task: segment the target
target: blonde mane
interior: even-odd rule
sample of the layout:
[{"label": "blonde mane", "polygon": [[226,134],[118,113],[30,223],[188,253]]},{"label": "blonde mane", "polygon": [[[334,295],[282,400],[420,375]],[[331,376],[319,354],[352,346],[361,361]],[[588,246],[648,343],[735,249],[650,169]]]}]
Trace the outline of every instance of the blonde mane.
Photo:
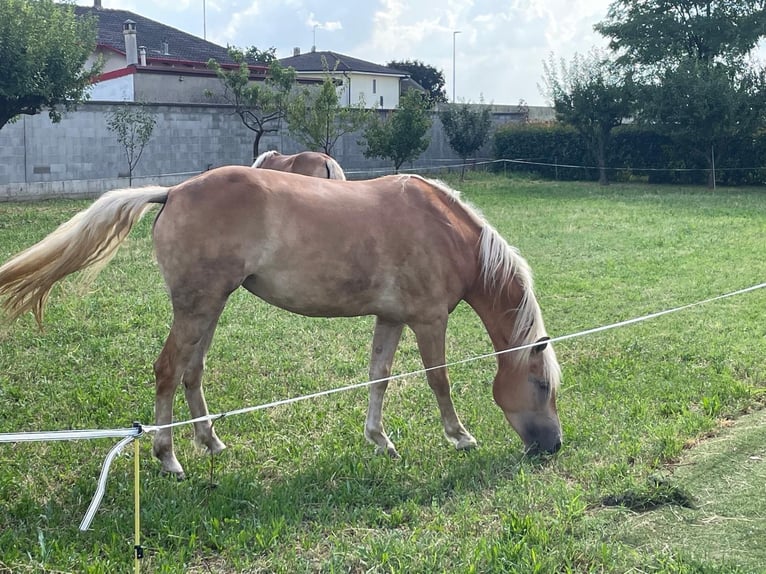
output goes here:
[{"label": "blonde mane", "polygon": [[[527,345],[547,336],[541,311],[535,295],[532,271],[528,263],[516,247],[510,245],[484,217],[479,210],[461,198],[459,192],[441,181],[428,179],[413,175],[404,177],[416,177],[428,183],[443,193],[455,203],[461,206],[470,217],[480,225],[481,229],[479,255],[482,279],[487,290],[491,292],[498,292],[503,289],[510,289],[514,280],[523,289],[523,295],[519,306],[511,311],[517,312],[511,339],[521,345]],[[558,386],[560,379],[560,367],[550,344],[544,351],[546,376],[554,389]],[[516,352],[520,360],[527,361],[532,348],[527,348]]]}]

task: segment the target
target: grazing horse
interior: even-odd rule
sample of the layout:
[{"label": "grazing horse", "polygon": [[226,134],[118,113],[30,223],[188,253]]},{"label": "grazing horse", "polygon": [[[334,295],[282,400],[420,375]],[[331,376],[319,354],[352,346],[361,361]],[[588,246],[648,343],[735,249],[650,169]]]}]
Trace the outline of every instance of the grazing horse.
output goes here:
[{"label": "grazing horse", "polygon": [[[412,175],[394,175],[366,181],[331,181],[275,171],[229,166],[211,170],[171,188],[158,186],[110,191],[42,240],[0,267],[0,302],[11,320],[30,309],[40,325],[51,286],[64,277],[83,268],[94,270],[106,264],[137,222],[154,203],[163,205],[152,227],[156,258],[169,292],[174,315],[169,335],[156,362],[156,425],[171,423],[174,392],[182,382],[191,415],[196,418],[209,414],[201,386],[204,361],[217,323],[230,294],[240,286],[269,303],[300,315],[319,317],[376,315],[369,372],[372,381],[390,376],[393,357],[405,324],[414,332],[430,386],[437,400],[445,435],[460,450],[477,445],[454,410],[445,363],[445,334],[449,313],[464,299],[480,317],[497,352],[525,344],[525,349],[498,354],[493,398],[530,451],[556,452],[563,438],[555,404],[561,369],[546,334],[527,262],[474,210],[444,184]],[[371,385],[364,435],[380,452],[398,455],[381,422],[386,380]],[[183,478],[184,472],[174,453],[171,428],[158,430],[152,447],[164,470]],[[209,421],[195,422],[195,441],[213,454],[225,449]]]},{"label": "grazing horse", "polygon": [[284,155],[272,150],[263,153],[258,156],[252,166],[254,168],[261,168],[295,173],[304,175],[329,179],[346,180],[345,173],[337,161],[330,156],[321,152],[306,151],[291,155]]}]

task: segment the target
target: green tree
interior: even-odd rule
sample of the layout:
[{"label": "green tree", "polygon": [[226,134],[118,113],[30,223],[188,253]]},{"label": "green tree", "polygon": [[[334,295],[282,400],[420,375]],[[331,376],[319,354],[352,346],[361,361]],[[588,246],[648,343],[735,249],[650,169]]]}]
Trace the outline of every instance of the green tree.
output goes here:
[{"label": "green tree", "polygon": [[689,59],[672,68],[668,68],[659,78],[658,83],[643,86],[640,99],[642,106],[636,119],[641,123],[652,126],[659,133],[670,137],[674,144],[672,151],[683,159],[703,158],[708,170],[708,187],[715,187],[715,162],[716,150],[722,149],[732,139],[752,136],[766,121],[766,74],[763,69],[748,69],[735,74],[725,65],[707,65],[696,60]]},{"label": "green tree", "polygon": [[407,60],[403,61],[391,61],[386,66],[409,73],[410,77],[424,88],[429,93],[429,101],[432,106],[438,103],[444,103],[448,102],[447,95],[445,89],[445,79],[442,71],[438,70],[434,67],[417,60]]},{"label": "green tree", "polygon": [[711,62],[716,60],[741,61],[757,44],[760,38],[766,35],[766,4],[761,0],[616,0],[610,5],[606,19],[595,26],[595,30],[610,40],[609,46],[619,57],[618,63],[652,68],[657,66],[661,68],[689,59]]},{"label": "green tree", "polygon": [[128,164],[129,184],[131,187],[134,170],[140,160],[144,149],[151,137],[156,123],[154,116],[142,105],[137,106],[127,103],[120,105],[108,115],[107,124],[108,129],[116,134],[118,141],[123,146]]},{"label": "green tree", "polygon": [[268,72],[265,80],[252,81],[249,56],[269,59],[268,54],[273,56],[274,48],[263,52],[253,47],[244,52],[238,48],[230,47],[228,51],[231,58],[237,65],[232,69],[223,66],[214,59],[209,60],[208,67],[214,70],[223,87],[223,99],[232,106],[244,125],[255,133],[253,144],[253,159],[259,155],[260,140],[265,133],[275,132],[279,130],[281,120],[286,117],[287,111],[295,82],[295,69],[282,67],[276,58],[270,59]]},{"label": "green tree", "polygon": [[450,146],[461,158],[463,162],[461,173],[461,181],[464,177],[466,161],[468,157],[475,154],[485,143],[489,135],[491,124],[490,107],[485,105],[472,105],[468,103],[450,104],[438,113],[443,126]]},{"label": "green tree", "polygon": [[7,123],[22,114],[35,115],[46,109],[52,121],[57,123],[61,119],[60,108],[72,109],[87,98],[87,89],[100,72],[100,63],[86,67],[86,61],[96,48],[96,24],[95,19],[75,17],[73,5],[56,3],[51,0],[1,0],[0,5],[0,130]]},{"label": "green tree", "polygon": [[290,103],[287,114],[288,128],[291,136],[297,141],[314,151],[320,150],[330,155],[338,139],[345,134],[357,131],[364,127],[371,119],[372,111],[365,108],[365,102],[361,98],[357,104],[349,106],[341,106],[343,87],[340,94],[334,80],[328,73],[320,87],[313,86],[303,89]]},{"label": "green tree", "polygon": [[561,122],[572,127],[581,134],[599,168],[599,183],[606,186],[609,182],[607,168],[607,158],[612,130],[623,122],[631,113],[632,82],[624,76],[606,56],[595,50],[584,56],[576,53],[569,63],[561,59],[557,65],[552,56],[544,65],[543,92],[553,103],[557,118]]},{"label": "green tree", "polygon": [[271,47],[265,50],[261,50],[255,46],[251,46],[245,50],[243,54],[246,61],[256,63],[264,64],[268,65],[277,60],[275,47]]},{"label": "green tree", "polygon": [[616,0],[610,7],[606,20],[596,25],[595,29],[610,39],[610,47],[618,56],[617,60],[638,82],[635,115],[638,122],[655,127],[673,140],[676,149],[707,158],[710,177],[707,184],[714,185],[713,166],[716,146],[732,137],[750,137],[762,123],[764,104],[764,70],[752,66],[746,59],[758,42],[766,33],[766,3],[762,0],[648,0],[641,2],[630,0]]},{"label": "green tree", "polygon": [[427,134],[432,122],[429,111],[430,105],[427,98],[417,91],[409,91],[400,98],[398,109],[391,111],[386,119],[375,117],[364,131],[361,142],[364,156],[368,158],[375,157],[392,160],[396,173],[405,161],[412,161],[426,150],[430,142]]}]

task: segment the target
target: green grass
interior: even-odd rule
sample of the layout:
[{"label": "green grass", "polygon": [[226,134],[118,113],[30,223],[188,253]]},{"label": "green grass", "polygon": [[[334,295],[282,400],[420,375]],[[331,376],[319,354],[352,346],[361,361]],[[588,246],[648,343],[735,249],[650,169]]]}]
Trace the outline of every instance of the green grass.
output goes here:
[{"label": "green grass", "polygon": [[[147,440],[141,439],[142,533],[146,572],[626,572],[751,572],[757,563],[745,550],[723,558],[711,545],[727,543],[714,539],[689,547],[670,530],[664,544],[647,544],[640,534],[625,535],[627,520],[649,507],[682,509],[690,488],[670,471],[689,445],[719,430],[721,420],[736,417],[764,402],[766,382],[765,289],[639,324],[557,344],[564,379],[558,403],[566,445],[551,460],[524,459],[521,444],[490,397],[494,363],[491,358],[451,368],[455,406],[481,447],[458,454],[443,438],[435,402],[422,376],[391,383],[383,420],[403,459],[376,457],[362,435],[367,391],[361,390],[226,419],[215,425],[229,449],[213,461],[214,488],[210,488],[210,461],[194,452],[188,426],[176,431],[176,450],[190,478],[182,483],[161,476]],[[684,304],[765,281],[766,192],[738,190],[556,183],[486,177],[460,183],[463,194],[530,262],[549,334],[562,335]],[[85,296],[72,281],[53,291],[42,334],[29,316],[0,331],[0,431],[129,427],[133,421],[153,422],[152,366],[170,326],[170,307],[150,248],[151,215],[137,229]],[[0,444],[0,572],[127,572],[132,567],[133,513],[132,455],[119,457],[113,465],[106,496],[89,532],[76,530],[94,491],[101,462],[114,441]],[[207,364],[205,390],[214,413],[366,380],[371,318],[324,320],[296,317],[238,291],[223,314]],[[35,242],[88,203],[73,200],[33,204],[0,204],[0,261]],[[453,314],[448,331],[448,360],[464,359],[492,349],[479,319],[462,303]],[[396,373],[421,368],[412,335],[406,331],[395,362]],[[176,398],[176,418],[189,418],[181,393]]]}]

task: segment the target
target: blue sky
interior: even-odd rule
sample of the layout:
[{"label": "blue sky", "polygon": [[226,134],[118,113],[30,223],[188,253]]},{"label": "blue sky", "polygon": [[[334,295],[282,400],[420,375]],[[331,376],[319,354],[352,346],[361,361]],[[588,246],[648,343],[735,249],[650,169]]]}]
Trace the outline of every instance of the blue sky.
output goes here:
[{"label": "blue sky", "polygon": [[[593,30],[593,25],[605,18],[611,0],[181,0],[148,2],[144,0],[102,0],[103,8],[126,9],[225,46],[276,48],[278,57],[289,57],[297,46],[305,53],[315,42],[317,50],[329,50],[381,64],[394,60],[419,60],[443,71],[448,97],[452,99],[453,89],[457,100],[503,104],[517,104],[523,99],[528,105],[548,105],[538,87],[543,73],[543,62],[552,54],[569,60],[575,52],[586,53],[593,47],[605,47],[605,40]],[[91,5],[93,0],[76,0],[79,5]],[[453,86],[453,40],[455,81]]]}]

